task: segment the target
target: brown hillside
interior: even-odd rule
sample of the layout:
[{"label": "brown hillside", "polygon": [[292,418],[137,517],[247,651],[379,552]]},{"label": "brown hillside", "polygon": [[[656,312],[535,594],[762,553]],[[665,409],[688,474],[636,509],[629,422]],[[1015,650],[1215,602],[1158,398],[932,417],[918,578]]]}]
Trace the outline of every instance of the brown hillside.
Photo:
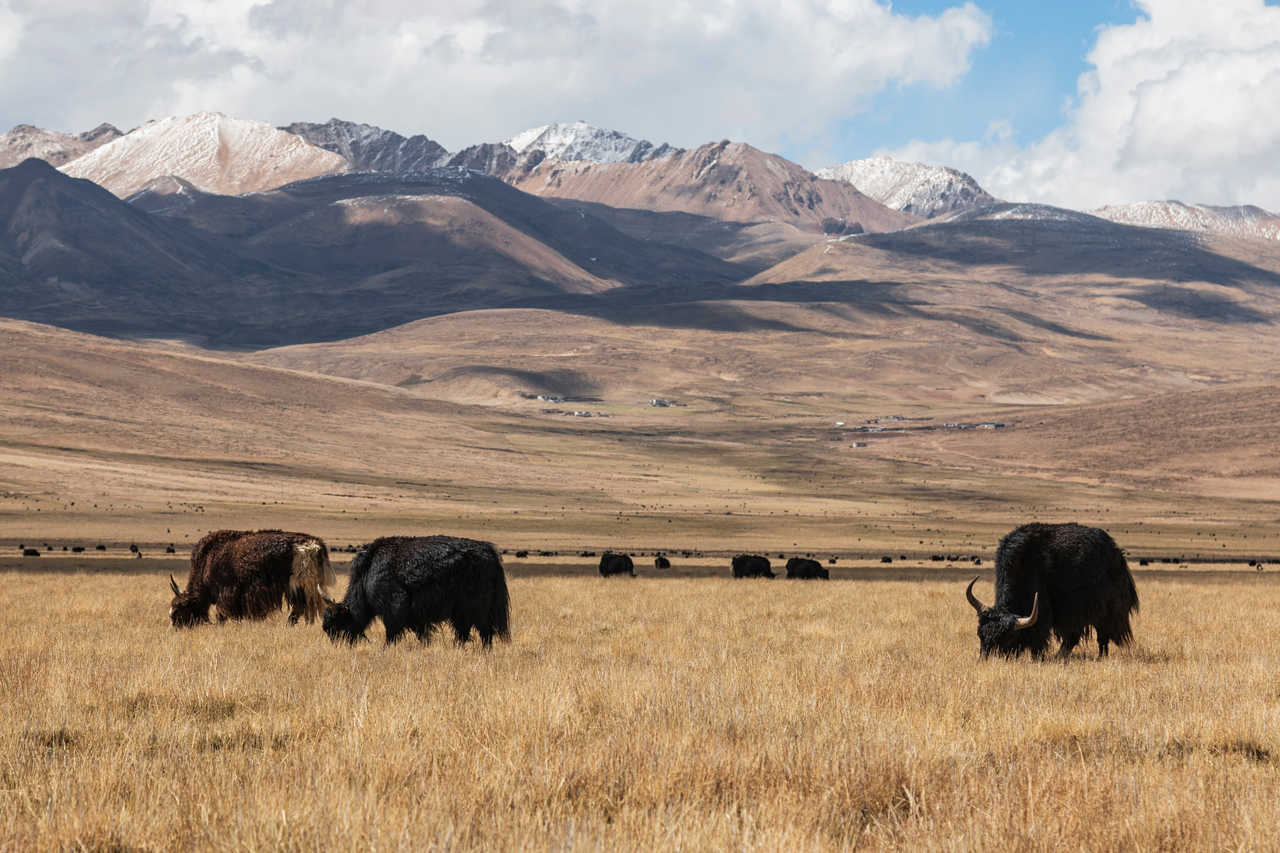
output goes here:
[{"label": "brown hillside", "polygon": [[682,212],[737,222],[773,221],[791,224],[809,231],[820,231],[825,219],[843,220],[850,228],[854,223],[871,232],[898,230],[919,220],[914,216],[889,209],[861,193],[847,183],[820,179],[796,164],[742,143],[723,141],[664,157],[633,163],[605,163],[547,159],[530,166],[530,158],[522,158],[497,175],[523,190],[538,195],[569,198],[621,208]]}]

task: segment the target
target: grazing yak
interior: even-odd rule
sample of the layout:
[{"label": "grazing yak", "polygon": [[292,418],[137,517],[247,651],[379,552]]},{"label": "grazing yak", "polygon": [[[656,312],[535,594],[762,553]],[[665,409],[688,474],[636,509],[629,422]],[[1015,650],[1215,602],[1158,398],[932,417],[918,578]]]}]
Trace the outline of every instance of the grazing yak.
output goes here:
[{"label": "grazing yak", "polygon": [[1109,534],[1100,529],[1081,525],[1032,523],[1016,528],[1000,541],[996,556],[995,605],[987,609],[972,592],[976,577],[966,588],[966,597],[979,616],[980,655],[1018,656],[1024,650],[1039,658],[1046,654],[1051,631],[1062,642],[1058,655],[1065,660],[1081,639],[1096,631],[1100,657],[1107,656],[1109,642],[1124,647],[1133,637],[1128,616],[1139,609],[1138,594],[1124,555]]},{"label": "grazing yak", "polygon": [[654,563],[654,569],[670,569],[671,565],[669,559],[665,556],[661,554],[655,556]]},{"label": "grazing yak", "polygon": [[786,564],[786,578],[797,579],[829,579],[829,571],[816,560],[797,557],[792,557]]},{"label": "grazing yak", "polygon": [[209,621],[208,606],[215,605],[220,622],[229,619],[262,619],[282,606],[282,599],[287,598],[290,606],[289,622],[294,625],[301,616],[311,623],[322,612],[324,605],[323,590],[335,581],[327,547],[322,540],[309,534],[276,530],[245,531],[237,530],[219,530],[207,534],[193,547],[186,591],[180,589],[171,574],[170,580],[173,593],[170,609],[171,622],[176,627],[186,627]]},{"label": "grazing yak", "polygon": [[492,544],[470,539],[439,535],[423,537],[382,537],[367,545],[352,561],[348,588],[343,603],[329,602],[324,614],[323,629],[332,641],[344,640],[352,644],[364,637],[365,630],[375,617],[382,619],[387,645],[396,642],[406,630],[413,631],[420,641],[427,642],[436,625],[449,620],[459,644],[467,642],[474,626],[485,648],[491,647],[494,635],[509,641],[509,598],[502,561]]},{"label": "grazing yak", "polygon": [[737,578],[760,577],[772,578],[776,576],[771,569],[771,563],[767,557],[756,555],[739,554],[732,559],[732,577]]},{"label": "grazing yak", "polygon": [[606,577],[619,574],[630,574],[633,578],[635,574],[633,559],[628,555],[605,551],[601,557],[598,566],[600,574]]}]

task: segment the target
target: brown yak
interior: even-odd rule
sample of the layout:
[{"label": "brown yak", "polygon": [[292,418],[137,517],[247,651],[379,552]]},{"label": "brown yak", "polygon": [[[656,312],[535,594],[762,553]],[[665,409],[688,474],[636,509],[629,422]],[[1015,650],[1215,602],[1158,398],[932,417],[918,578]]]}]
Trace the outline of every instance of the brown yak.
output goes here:
[{"label": "brown yak", "polygon": [[287,598],[290,606],[289,622],[294,625],[301,616],[311,623],[324,610],[323,590],[335,581],[327,547],[322,540],[309,534],[276,530],[245,531],[219,530],[207,534],[193,548],[187,590],[180,590],[171,574],[170,581],[174,595],[170,609],[171,622],[176,627],[188,627],[209,620],[208,607],[215,604],[219,622],[229,619],[262,619],[282,606],[282,599]]}]

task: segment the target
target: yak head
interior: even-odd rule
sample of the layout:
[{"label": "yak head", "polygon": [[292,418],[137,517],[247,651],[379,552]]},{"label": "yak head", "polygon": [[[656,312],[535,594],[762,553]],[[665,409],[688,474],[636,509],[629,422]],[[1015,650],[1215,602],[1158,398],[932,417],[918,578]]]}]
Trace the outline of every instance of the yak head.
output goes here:
[{"label": "yak head", "polygon": [[325,596],[325,607],[322,619],[322,626],[325,633],[334,642],[341,640],[353,645],[359,640],[363,638],[363,631],[355,631],[355,620],[351,611],[345,604],[332,601]]},{"label": "yak head", "polygon": [[191,627],[202,622],[209,623],[208,610],[208,604],[200,601],[198,596],[181,590],[171,574],[170,578],[171,588],[174,594],[169,611],[169,616],[174,627]]},{"label": "yak head", "polygon": [[993,652],[1005,656],[1015,656],[1027,646],[1019,633],[1035,625],[1039,615],[1038,592],[1034,594],[1030,615],[1020,616],[1002,607],[985,607],[973,593],[973,586],[979,578],[975,577],[966,588],[966,596],[971,606],[977,611],[979,620],[978,631],[980,642],[980,651],[983,658],[989,657]]}]

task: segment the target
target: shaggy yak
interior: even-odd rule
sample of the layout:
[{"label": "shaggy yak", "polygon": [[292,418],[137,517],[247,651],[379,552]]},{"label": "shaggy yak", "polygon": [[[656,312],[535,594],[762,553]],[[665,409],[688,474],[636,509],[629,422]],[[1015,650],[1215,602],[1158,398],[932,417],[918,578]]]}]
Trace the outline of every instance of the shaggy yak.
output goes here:
[{"label": "shaggy yak", "polygon": [[772,578],[776,576],[771,569],[771,564],[768,558],[763,556],[742,554],[735,556],[732,560],[732,574],[734,578],[761,577]]},{"label": "shaggy yak", "polygon": [[829,571],[818,562],[812,559],[793,557],[786,563],[786,577],[797,579],[829,579]]},{"label": "shaggy yak", "polygon": [[966,588],[966,598],[978,614],[981,655],[1018,656],[1024,649],[1039,658],[1046,654],[1051,631],[1061,642],[1059,657],[1065,659],[1081,640],[1096,630],[1100,657],[1107,656],[1109,642],[1123,647],[1133,639],[1128,616],[1140,607],[1135,585],[1123,554],[1109,534],[1097,528],[1078,525],[1033,523],[1016,528],[1001,540],[996,554],[995,605],[987,609],[972,593],[976,577]]},{"label": "shaggy yak", "polygon": [[633,559],[628,555],[607,551],[601,556],[598,568],[602,576],[608,576],[618,574],[629,574],[635,576]]},{"label": "shaggy yak", "polygon": [[669,559],[663,555],[656,555],[654,561],[654,565],[655,569],[670,569],[671,565]]},{"label": "shaggy yak", "polygon": [[387,644],[397,641],[406,630],[412,630],[421,642],[427,642],[436,624],[449,620],[458,643],[466,643],[474,626],[485,648],[491,647],[494,635],[509,641],[509,597],[502,562],[492,543],[440,535],[424,537],[386,537],[375,540],[358,553],[352,562],[350,580],[343,603],[329,602],[324,614],[323,629],[332,641],[343,640],[353,644],[364,637],[365,630],[376,616],[383,621]]},{"label": "shaggy yak", "polygon": [[216,606],[219,622],[229,619],[262,619],[282,606],[282,599],[287,598],[290,606],[289,624],[295,624],[301,616],[311,623],[322,612],[324,605],[323,590],[335,581],[326,545],[322,540],[309,534],[276,530],[249,531],[219,530],[208,534],[193,546],[187,589],[182,591],[171,574],[170,580],[173,596],[169,613],[174,627],[187,627],[209,621],[208,609],[211,604]]}]

